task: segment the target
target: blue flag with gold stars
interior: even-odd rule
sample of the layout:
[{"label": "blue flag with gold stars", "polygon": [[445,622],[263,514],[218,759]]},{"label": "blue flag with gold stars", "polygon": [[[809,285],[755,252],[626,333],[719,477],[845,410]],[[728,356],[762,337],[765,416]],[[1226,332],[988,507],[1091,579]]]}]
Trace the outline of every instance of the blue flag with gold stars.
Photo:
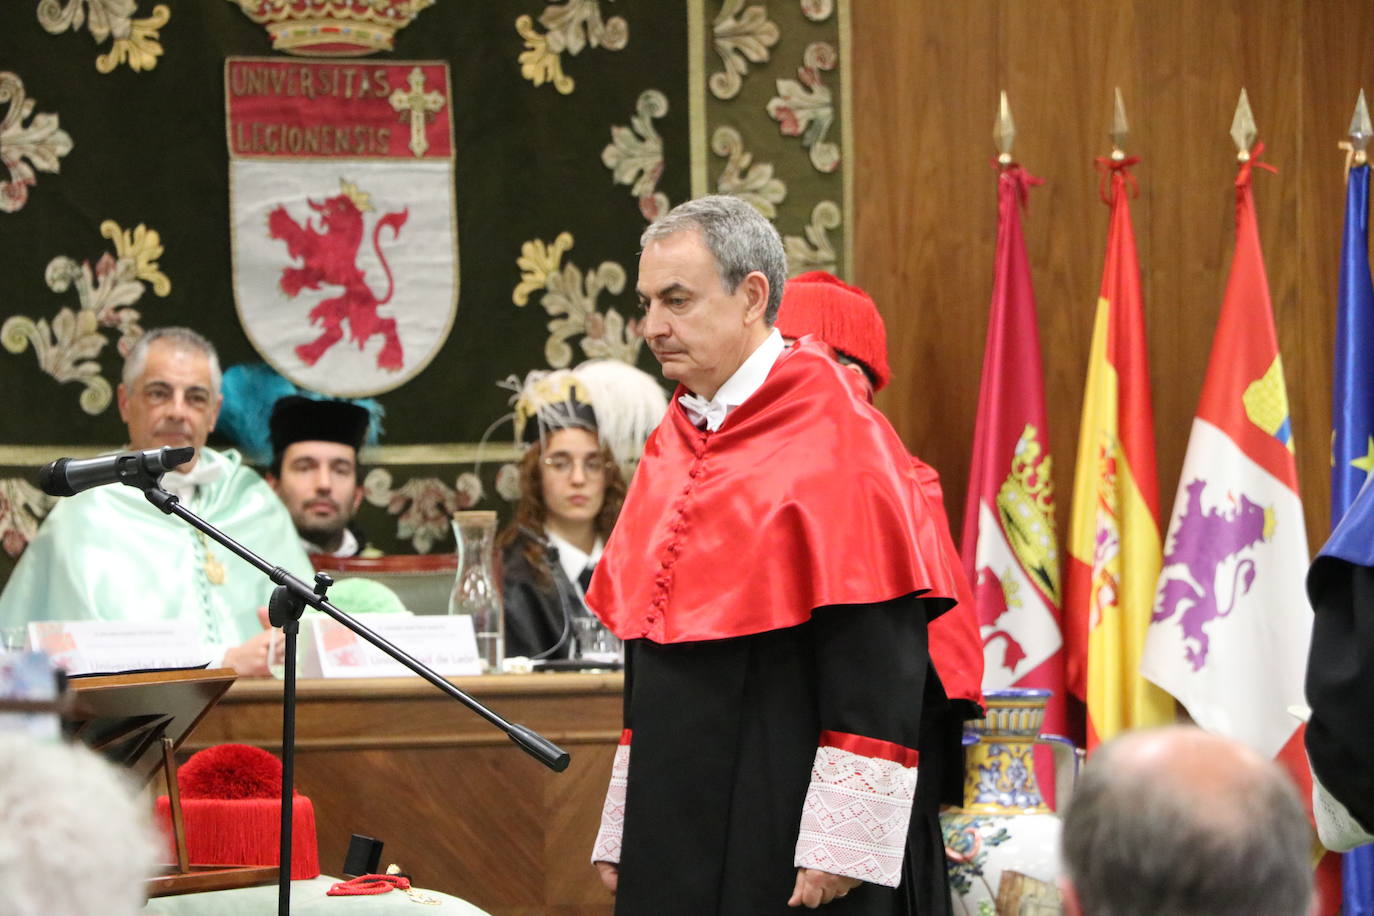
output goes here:
[{"label": "blue flag with gold stars", "polygon": [[1355,498],[1374,464],[1374,294],[1368,254],[1368,199],[1370,180],[1370,165],[1362,165],[1349,170],[1344,233],[1339,282],[1338,317],[1333,383],[1332,493],[1331,513],[1333,529]]},{"label": "blue flag with gold stars", "polygon": [[[1362,165],[1349,170],[1339,283],[1337,331],[1333,378],[1331,512],[1333,530],[1354,501],[1374,465],[1374,285],[1371,281],[1368,247],[1370,165]],[[1374,913],[1374,846],[1364,846],[1343,856],[1344,915],[1349,916],[1369,916]]]}]

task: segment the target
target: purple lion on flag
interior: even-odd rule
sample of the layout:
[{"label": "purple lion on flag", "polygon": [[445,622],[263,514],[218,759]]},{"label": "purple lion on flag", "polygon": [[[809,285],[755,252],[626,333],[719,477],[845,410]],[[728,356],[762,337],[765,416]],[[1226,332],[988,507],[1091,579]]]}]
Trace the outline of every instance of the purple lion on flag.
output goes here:
[{"label": "purple lion on flag", "polygon": [[1173,535],[1173,546],[1164,559],[1164,577],[1150,623],[1165,621],[1179,613],[1178,621],[1184,636],[1186,658],[1196,672],[1206,663],[1210,642],[1205,628],[1212,620],[1229,616],[1241,596],[1249,592],[1255,581],[1256,567],[1253,559],[1246,557],[1235,563],[1231,578],[1230,600],[1223,609],[1217,601],[1217,573],[1222,564],[1272,535],[1274,524],[1273,508],[1261,506],[1242,494],[1232,511],[1204,510],[1200,501],[1206,483],[1199,478],[1187,485],[1188,503]]}]

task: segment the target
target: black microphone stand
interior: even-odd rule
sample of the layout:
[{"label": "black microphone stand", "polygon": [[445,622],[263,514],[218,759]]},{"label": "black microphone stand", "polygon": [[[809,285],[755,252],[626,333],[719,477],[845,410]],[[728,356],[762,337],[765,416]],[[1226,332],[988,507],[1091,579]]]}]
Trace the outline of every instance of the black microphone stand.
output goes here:
[{"label": "black microphone stand", "polygon": [[506,733],[513,742],[555,772],[564,772],[570,761],[569,754],[544,737],[522,725],[511,723],[462,691],[427,666],[327,601],[327,589],[334,583],[327,574],[316,573],[313,587],[283,568],[273,566],[180,504],[178,498],[159,487],[163,471],[149,469],[140,464],[137,469],[121,472],[120,483],[142,489],[146,498],[161,511],[179,518],[221,544],[269,577],[277,586],[269,603],[270,622],[283,630],[285,651],[283,690],[282,787],[278,897],[278,916],[289,916],[293,802],[297,640],[300,618],[306,605],[318,609]]}]

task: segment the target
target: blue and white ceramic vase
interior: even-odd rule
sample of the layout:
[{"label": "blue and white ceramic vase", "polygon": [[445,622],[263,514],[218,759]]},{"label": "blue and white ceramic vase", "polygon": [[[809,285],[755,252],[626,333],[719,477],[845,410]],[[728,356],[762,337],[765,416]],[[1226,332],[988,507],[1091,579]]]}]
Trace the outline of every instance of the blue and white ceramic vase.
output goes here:
[{"label": "blue and white ceramic vase", "polygon": [[964,805],[948,809],[941,816],[954,911],[959,916],[1016,916],[1060,913],[1056,882],[1061,870],[1059,851],[1060,820],[1043,801],[1037,776],[1034,749],[1041,740],[1040,731],[1050,690],[1011,689],[986,692],[987,710],[985,718],[967,724],[965,731],[966,759]]}]

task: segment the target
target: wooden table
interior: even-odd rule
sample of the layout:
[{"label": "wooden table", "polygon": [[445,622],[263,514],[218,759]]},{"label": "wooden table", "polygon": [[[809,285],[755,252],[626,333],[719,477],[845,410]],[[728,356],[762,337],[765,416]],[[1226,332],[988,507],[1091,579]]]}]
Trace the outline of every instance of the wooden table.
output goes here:
[{"label": "wooden table", "polygon": [[[571,753],[571,765],[561,775],[548,770],[476,714],[417,678],[300,681],[298,694],[295,787],[315,805],[322,870],[340,874],[350,834],[364,834],[384,841],[382,865],[395,861],[414,876],[416,884],[463,898],[497,916],[608,916],[612,907],[589,862],[614,750],[620,736],[622,677],[617,674],[540,673],[451,679],[453,683],[510,721],[535,729]],[[183,755],[219,743],[245,743],[281,752],[280,682],[239,680],[196,729],[183,747]]]}]

